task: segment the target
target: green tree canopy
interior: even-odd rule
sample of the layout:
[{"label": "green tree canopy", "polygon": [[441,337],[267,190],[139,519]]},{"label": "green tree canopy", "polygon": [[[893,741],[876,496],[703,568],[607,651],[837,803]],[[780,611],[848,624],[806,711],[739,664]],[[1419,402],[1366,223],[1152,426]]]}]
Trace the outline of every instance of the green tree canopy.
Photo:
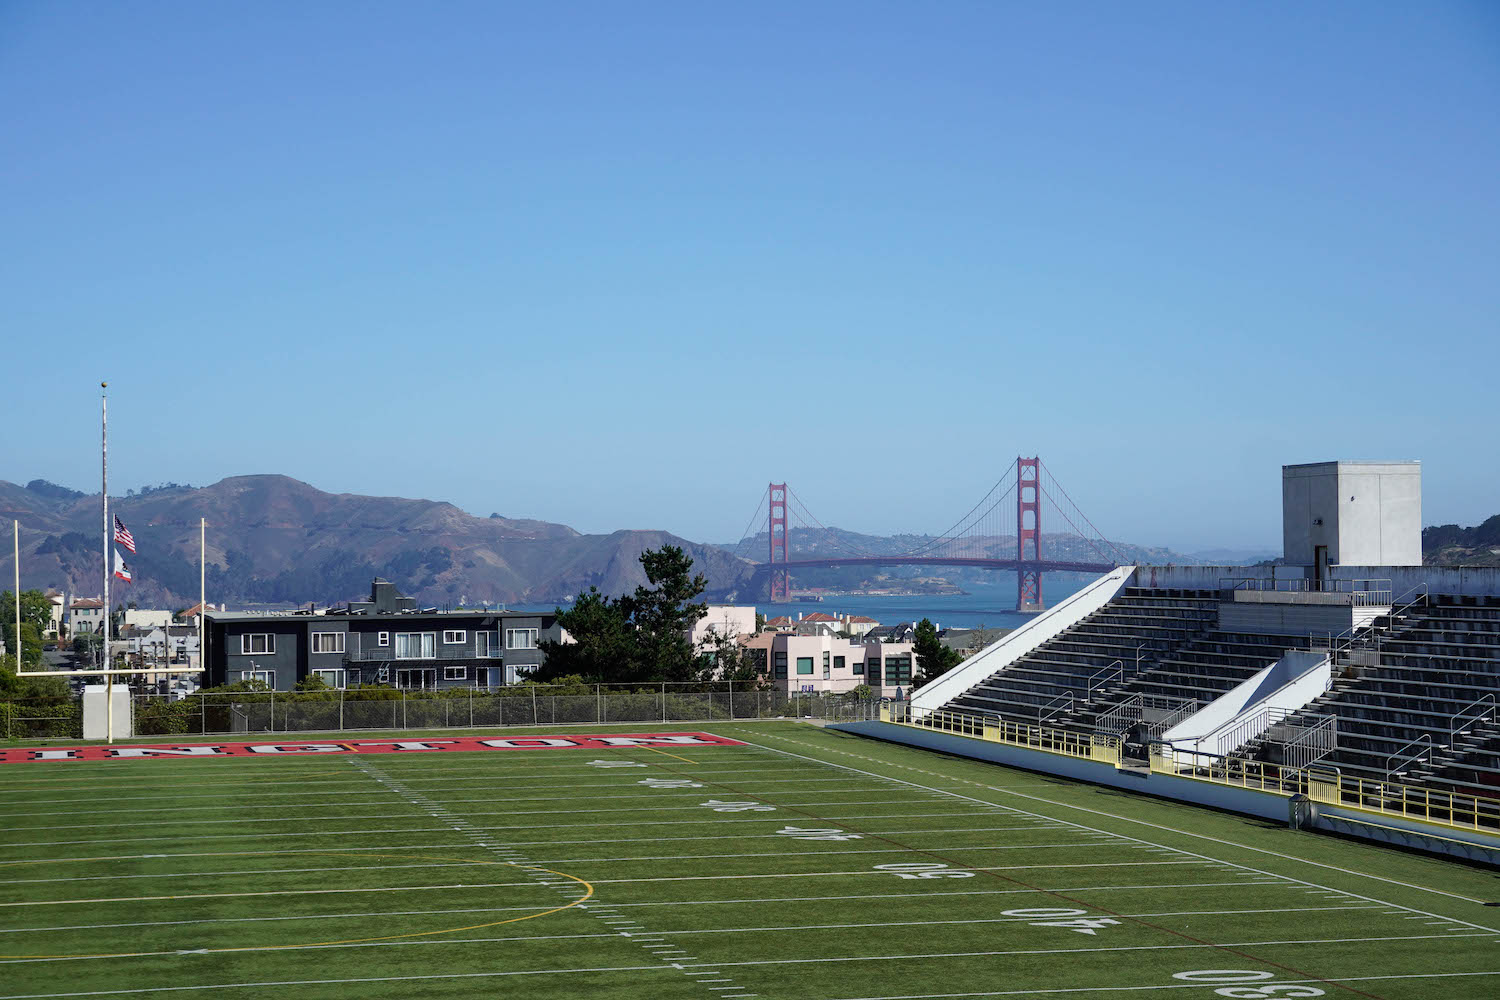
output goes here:
[{"label": "green tree canopy", "polygon": [[924,618],[916,626],[913,646],[915,654],[917,671],[913,685],[914,689],[931,682],[958,664],[962,658],[958,652],[945,646],[938,637],[937,629],[929,619]]},{"label": "green tree canopy", "polygon": [[529,679],[544,683],[574,674],[594,683],[619,683],[697,680],[705,670],[686,635],[706,611],[706,604],[694,602],[707,585],[704,576],[691,574],[692,560],[680,547],[668,545],[641,553],[640,560],[650,586],[638,586],[632,594],[615,599],[593,587],[580,594],[570,609],[557,609],[557,623],[569,635],[570,642],[545,640],[540,644],[547,660]]}]

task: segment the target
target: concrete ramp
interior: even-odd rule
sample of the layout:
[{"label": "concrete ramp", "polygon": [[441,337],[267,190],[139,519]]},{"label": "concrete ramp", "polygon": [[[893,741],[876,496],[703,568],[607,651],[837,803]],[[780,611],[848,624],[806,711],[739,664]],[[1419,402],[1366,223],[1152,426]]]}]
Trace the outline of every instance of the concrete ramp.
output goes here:
[{"label": "concrete ramp", "polygon": [[1185,760],[1196,754],[1228,755],[1321,695],[1328,689],[1333,677],[1328,653],[1289,650],[1283,657],[1163,733],[1162,741],[1171,745],[1174,754]]},{"label": "concrete ramp", "polygon": [[1133,579],[1135,567],[1127,566],[1113,570],[963,662],[933,682],[918,689],[911,695],[911,705],[917,715],[940,708],[1000,670],[1015,662],[1101,608],[1119,594]]}]

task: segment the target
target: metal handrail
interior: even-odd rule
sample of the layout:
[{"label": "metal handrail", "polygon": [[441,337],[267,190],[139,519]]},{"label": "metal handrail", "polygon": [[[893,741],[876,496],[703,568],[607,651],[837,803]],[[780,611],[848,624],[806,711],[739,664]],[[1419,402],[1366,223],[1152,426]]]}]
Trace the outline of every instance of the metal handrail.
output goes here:
[{"label": "metal handrail", "polygon": [[[1067,692],[1038,707],[1038,725],[1064,711],[1072,711],[1074,707],[1074,696],[1072,692]],[[1060,706],[1059,702],[1067,702]]]},{"label": "metal handrail", "polygon": [[[1395,763],[1412,763],[1421,759],[1422,755],[1426,753],[1429,765],[1435,748],[1430,734],[1425,733],[1417,738],[1400,747],[1393,753],[1386,755],[1387,766],[1385,770],[1386,779],[1390,780],[1395,772]],[[1402,756],[1403,752],[1413,746],[1421,747],[1416,752]],[[1399,756],[1400,760],[1393,762]]]},{"label": "metal handrail", "polygon": [[[1097,671],[1088,678],[1085,685],[1086,691],[1085,698],[1092,699],[1096,687],[1095,680],[1104,674],[1117,670],[1120,681],[1123,685],[1125,677],[1123,661],[1118,658],[1116,661]],[[1096,686],[1103,687],[1103,683]]]},{"label": "metal handrail", "polygon": [[[1477,722],[1484,721],[1486,715],[1490,716],[1490,722],[1495,721],[1497,706],[1495,694],[1487,694],[1465,706],[1452,716],[1450,720],[1450,743],[1458,736],[1468,731],[1459,728],[1464,722]],[[1486,703],[1490,706],[1488,710],[1471,717],[1467,715],[1470,710]]]}]

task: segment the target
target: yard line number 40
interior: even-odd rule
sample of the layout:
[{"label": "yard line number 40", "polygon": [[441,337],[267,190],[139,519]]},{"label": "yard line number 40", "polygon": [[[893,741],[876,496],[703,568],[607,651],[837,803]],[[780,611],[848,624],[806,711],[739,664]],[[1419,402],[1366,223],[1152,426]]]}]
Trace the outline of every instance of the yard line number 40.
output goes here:
[{"label": "yard line number 40", "polygon": [[1235,970],[1218,969],[1214,970],[1197,970],[1174,973],[1173,978],[1195,983],[1212,984],[1219,983],[1228,984],[1215,989],[1214,993],[1222,996],[1250,1000],[1275,997],[1304,998],[1322,996],[1325,990],[1305,984],[1286,984],[1266,983],[1265,980],[1274,978],[1275,973],[1267,971]]}]

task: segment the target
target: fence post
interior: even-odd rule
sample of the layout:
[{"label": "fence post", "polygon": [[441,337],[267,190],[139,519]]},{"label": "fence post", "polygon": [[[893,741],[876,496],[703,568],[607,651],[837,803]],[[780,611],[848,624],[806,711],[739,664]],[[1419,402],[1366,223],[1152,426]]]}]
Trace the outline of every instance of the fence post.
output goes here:
[{"label": "fence post", "polygon": [[475,688],[471,686],[469,697],[469,727],[474,728],[474,702]]},{"label": "fence post", "polygon": [[596,684],[596,724],[602,724],[603,718],[602,698],[600,685]]},{"label": "fence post", "polygon": [[401,693],[401,728],[404,729],[407,727],[407,722],[406,695],[404,689]]},{"label": "fence post", "polygon": [[734,714],[733,697],[733,682],[731,679],[728,683],[728,716],[731,721],[735,718]]},{"label": "fence post", "polygon": [[344,688],[339,688],[339,731],[342,732],[344,728]]},{"label": "fence post", "polygon": [[268,729],[271,733],[275,733],[275,692],[273,688],[270,694],[269,708]]},{"label": "fence post", "polygon": [[199,697],[200,703],[200,735],[206,735],[206,696],[200,693]]},{"label": "fence post", "polygon": [[662,688],[662,719],[663,723],[667,723],[666,683],[663,681]]}]

